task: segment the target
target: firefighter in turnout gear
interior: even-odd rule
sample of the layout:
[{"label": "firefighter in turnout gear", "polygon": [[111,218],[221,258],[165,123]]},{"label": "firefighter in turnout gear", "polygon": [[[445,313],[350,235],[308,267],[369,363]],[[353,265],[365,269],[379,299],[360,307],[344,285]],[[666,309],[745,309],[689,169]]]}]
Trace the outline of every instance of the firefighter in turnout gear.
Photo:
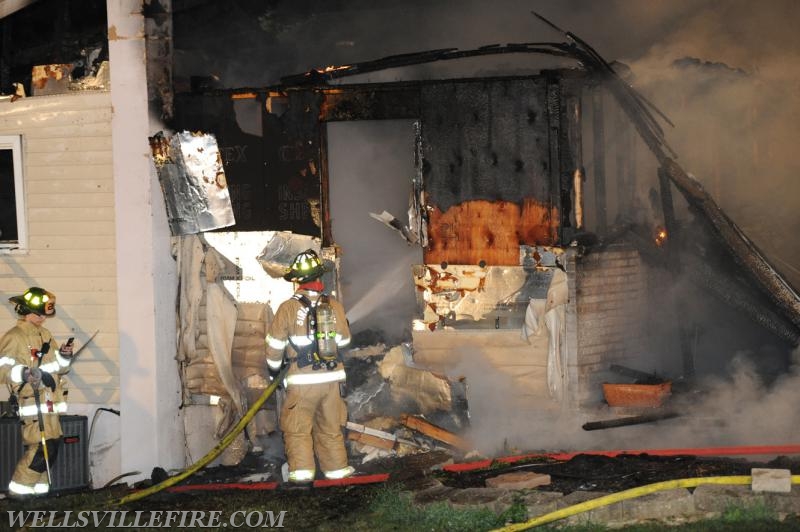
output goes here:
[{"label": "firefighter in turnout gear", "polygon": [[[73,352],[70,341],[57,348],[52,333],[42,325],[47,318],[55,314],[55,295],[39,287],[31,287],[23,295],[11,297],[9,301],[14,304],[18,319],[17,323],[0,338],[0,381],[8,386],[12,403],[16,401],[22,428],[22,436],[25,452],[17,464],[8,488],[12,497],[47,493],[50,489],[48,474],[57,456],[62,436],[59,414],[66,412],[66,403],[60,380],[60,374],[66,371],[71,363]],[[42,444],[46,440],[46,450]]]},{"label": "firefighter in turnout gear", "polygon": [[290,366],[285,380],[286,394],[280,413],[280,422],[288,464],[288,481],[298,483],[312,482],[316,476],[315,455],[326,479],[339,479],[352,475],[355,471],[348,464],[342,429],[347,419],[347,409],[340,390],[346,377],[339,349],[348,345],[351,338],[343,307],[339,302],[323,293],[324,287],[321,278],[326,270],[317,254],[310,249],[298,254],[283,278],[298,284],[295,294],[279,306],[267,335],[267,364],[274,375],[285,363]]}]

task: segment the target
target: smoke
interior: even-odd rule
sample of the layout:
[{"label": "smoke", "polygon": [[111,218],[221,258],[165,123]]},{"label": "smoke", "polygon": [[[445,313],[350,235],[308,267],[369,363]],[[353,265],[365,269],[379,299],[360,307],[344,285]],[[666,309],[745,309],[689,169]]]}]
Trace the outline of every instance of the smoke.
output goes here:
[{"label": "smoke", "polygon": [[[627,57],[633,52],[646,49],[655,40],[701,6],[709,4],[709,0],[651,0],[645,3],[637,0],[560,0],[501,0],[490,2],[479,0],[406,0],[399,2],[360,0],[341,2],[310,0],[284,3],[249,0],[230,0],[223,9],[215,2],[193,1],[184,6],[174,5],[175,77],[184,79],[193,76],[216,76],[224,87],[242,87],[275,84],[284,76],[330,65],[345,65],[389,56],[433,49],[452,48],[469,49],[492,44],[553,41],[564,40],[562,36],[536,19],[530,12],[535,11],[591,42],[605,56],[612,59]],[[471,75],[485,67],[498,72],[507,65],[518,69],[535,60],[532,56],[496,56],[480,62],[472,60],[441,63],[416,70],[430,76],[449,75]],[[386,79],[409,78],[404,71]]]},{"label": "smoke", "polygon": [[354,336],[363,331],[379,331],[383,341],[395,343],[408,338],[412,319],[417,311],[416,290],[412,281],[412,265],[422,263],[422,250],[417,246],[410,246],[398,233],[371,217],[369,213],[387,210],[401,220],[406,218],[414,168],[413,150],[414,142],[413,123],[405,120],[334,123],[328,125],[328,143],[330,186],[330,209],[334,239],[342,251],[340,274],[343,301]]},{"label": "smoke", "polygon": [[[403,292],[411,288],[406,284],[398,282],[398,280],[410,276],[410,268],[408,264],[400,262],[395,265],[393,269],[385,271],[369,283],[365,292],[351,304],[347,312],[348,319],[353,330],[363,329],[362,323],[370,317],[374,317],[376,312],[380,312],[386,306],[386,302],[396,300],[404,295]],[[385,328],[387,319],[384,319],[384,326],[377,324],[379,328]],[[411,315],[403,316],[409,322]]]},{"label": "smoke", "polygon": [[[689,393],[676,392],[664,406],[678,413],[679,417],[645,424],[601,430],[585,431],[582,427],[585,422],[617,418],[609,408],[596,408],[579,411],[563,408],[554,402],[532,396],[530,388],[492,367],[478,349],[465,353],[455,373],[467,377],[471,427],[467,435],[477,450],[488,455],[543,451],[568,451],[688,448],[709,446],[784,445],[795,442],[800,413],[796,407],[800,398],[800,353],[794,352],[795,364],[790,372],[783,374],[769,386],[753,361],[751,353],[740,353],[731,357],[731,362],[722,369],[725,376],[714,376],[700,382],[696,391]],[[531,408],[533,401],[538,407]]]},{"label": "smoke", "polygon": [[669,142],[679,155],[679,163],[700,180],[722,208],[766,254],[773,264],[796,287],[800,286],[800,241],[795,236],[800,227],[800,186],[796,177],[800,171],[800,160],[794,154],[800,126],[800,40],[793,23],[800,14],[800,5],[790,0],[774,0],[764,3],[762,9],[752,10],[752,3],[741,0],[707,2],[683,19],[682,24],[650,46],[646,52],[630,62],[634,77],[633,84],[639,88],[668,115],[676,127],[668,132]]}]

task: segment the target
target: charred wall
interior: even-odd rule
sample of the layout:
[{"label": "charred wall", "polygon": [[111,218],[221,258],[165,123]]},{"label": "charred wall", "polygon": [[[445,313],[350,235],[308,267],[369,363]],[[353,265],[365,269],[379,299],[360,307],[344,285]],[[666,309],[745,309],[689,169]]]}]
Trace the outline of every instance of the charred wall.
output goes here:
[{"label": "charred wall", "polygon": [[251,104],[249,111],[256,127],[255,131],[243,129],[234,107],[237,101],[231,94],[179,94],[176,98],[175,120],[173,126],[177,130],[200,130],[215,134],[223,158],[236,224],[227,230],[239,231],[276,230],[320,237],[320,130],[318,118],[321,98],[317,93],[309,91],[297,91],[286,95],[280,112],[267,112],[265,102],[267,93],[248,95]]},{"label": "charred wall", "polygon": [[547,74],[523,79],[494,79],[444,82],[423,87],[421,95],[422,171],[429,212],[429,246],[425,254],[425,263],[435,263],[507,265],[519,264],[519,245],[559,245],[565,237],[564,230],[571,227],[573,174],[580,165],[580,85],[568,75]]},{"label": "charred wall", "polygon": [[445,83],[422,88],[421,108],[424,168],[424,175],[429,202],[443,212],[466,201],[481,199],[521,202],[523,198],[531,198],[543,203],[550,201],[550,183],[548,143],[549,133],[546,79],[541,78],[526,80],[507,80]]},{"label": "charred wall", "polygon": [[74,79],[89,73],[102,61],[108,60],[106,0],[40,0],[0,20],[0,90],[4,94],[14,94],[12,83],[22,83],[28,96],[32,93],[32,67],[36,65],[57,64],[71,64]]},{"label": "charred wall", "polygon": [[[415,118],[420,119],[421,169],[427,211],[430,242],[424,262],[502,265],[519,265],[519,245],[558,245],[568,238],[573,222],[573,175],[581,167],[580,102],[583,80],[577,71],[553,71],[539,76],[415,82],[328,87],[282,87],[278,89],[260,89],[248,96],[242,91],[176,95],[175,129],[201,129],[215,134],[224,156],[237,223],[233,230],[287,230],[308,235],[330,235],[327,208],[327,143],[321,123],[333,121]],[[236,120],[232,97],[251,97],[260,101],[260,135],[243,131]]]}]

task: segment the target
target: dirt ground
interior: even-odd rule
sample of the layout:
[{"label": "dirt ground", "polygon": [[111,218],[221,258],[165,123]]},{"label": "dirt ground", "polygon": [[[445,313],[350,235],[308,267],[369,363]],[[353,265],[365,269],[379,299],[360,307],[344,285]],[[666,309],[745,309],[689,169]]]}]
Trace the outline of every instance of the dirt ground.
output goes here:
[{"label": "dirt ground", "polygon": [[[551,475],[551,484],[538,489],[566,494],[576,491],[592,491],[613,492],[664,480],[706,476],[748,475],[753,467],[768,467],[788,469],[794,474],[800,474],[800,459],[779,458],[768,462],[754,462],[736,459],[713,459],[690,456],[660,457],[645,455],[622,456],[614,458],[586,455],[579,455],[566,462],[538,460],[488,468],[464,473],[450,473],[431,467],[447,458],[443,453],[432,452],[395,459],[383,459],[361,466],[361,473],[387,472],[391,475],[388,483],[356,486],[300,489],[199,491],[177,493],[164,491],[120,507],[114,504],[131,490],[125,486],[118,486],[92,491],[53,494],[47,497],[19,501],[7,499],[0,500],[0,530],[9,529],[5,517],[8,511],[30,510],[120,510],[149,512],[174,510],[221,511],[225,516],[237,511],[286,511],[284,525],[291,530],[404,530],[375,522],[375,499],[387,490],[412,491],[431,477],[448,486],[460,488],[484,486],[487,478],[512,471],[528,470]],[[237,470],[213,468],[202,475],[187,479],[184,483],[218,482],[232,476]]]}]

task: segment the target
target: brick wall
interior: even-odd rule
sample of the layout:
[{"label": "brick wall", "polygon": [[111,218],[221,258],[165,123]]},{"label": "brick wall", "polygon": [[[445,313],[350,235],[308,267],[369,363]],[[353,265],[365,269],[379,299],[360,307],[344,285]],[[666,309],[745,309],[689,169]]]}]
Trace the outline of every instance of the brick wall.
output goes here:
[{"label": "brick wall", "polygon": [[612,246],[602,251],[596,251],[577,259],[575,272],[577,329],[577,346],[575,363],[577,371],[577,398],[580,403],[602,402],[602,391],[600,383],[608,377],[608,369],[611,364],[619,364],[648,371],[638,363],[642,355],[648,351],[645,327],[649,309],[647,303],[648,272],[637,251],[629,248]]}]

